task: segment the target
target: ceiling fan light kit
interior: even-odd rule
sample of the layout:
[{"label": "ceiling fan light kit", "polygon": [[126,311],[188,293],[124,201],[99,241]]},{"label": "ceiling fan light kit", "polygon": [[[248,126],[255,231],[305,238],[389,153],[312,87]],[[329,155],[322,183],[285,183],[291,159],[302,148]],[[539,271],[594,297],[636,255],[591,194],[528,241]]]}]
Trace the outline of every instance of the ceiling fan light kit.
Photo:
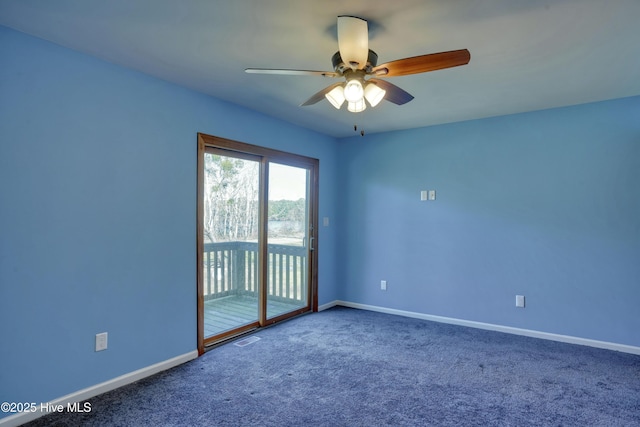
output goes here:
[{"label": "ceiling fan light kit", "polygon": [[384,97],[387,92],[372,82],[366,82],[363,90],[362,84],[358,80],[354,79],[341,86],[335,87],[324,96],[336,109],[340,109],[346,99],[348,103],[348,111],[353,112],[360,112],[366,110],[365,98],[371,107],[375,107]]},{"label": "ceiling fan light kit", "polygon": [[402,105],[412,100],[414,97],[402,89],[380,78],[403,76],[454,67],[468,64],[470,60],[470,52],[466,49],[422,55],[393,61],[377,65],[378,55],[368,47],[368,25],[366,20],[357,17],[344,15],[338,17],[337,33],[339,51],[332,56],[333,71],[321,71],[249,68],[244,71],[250,73],[295,75],[320,75],[326,77],[345,78],[345,83],[336,83],[323,89],[304,102],[301,106],[312,105],[325,98],[338,110],[347,100],[347,110],[355,113],[365,111],[368,102],[371,107],[375,107],[384,99],[397,105]]},{"label": "ceiling fan light kit", "polygon": [[353,112],[355,113],[364,111],[367,108],[364,99],[361,99],[354,102],[348,102],[348,106],[347,107],[348,111]]},{"label": "ceiling fan light kit", "polygon": [[364,89],[362,83],[356,78],[352,78],[354,79],[348,80],[344,87],[344,93],[345,99],[349,102],[354,103],[359,101],[363,99],[364,93]]},{"label": "ceiling fan light kit", "polygon": [[366,99],[372,107],[374,107],[379,104],[380,100],[381,102],[387,92],[382,89],[372,82],[368,82],[364,90],[364,95]]},{"label": "ceiling fan light kit", "polygon": [[327,93],[325,95],[326,99],[337,109],[340,109],[342,105],[346,99],[344,93],[344,86],[337,86]]}]

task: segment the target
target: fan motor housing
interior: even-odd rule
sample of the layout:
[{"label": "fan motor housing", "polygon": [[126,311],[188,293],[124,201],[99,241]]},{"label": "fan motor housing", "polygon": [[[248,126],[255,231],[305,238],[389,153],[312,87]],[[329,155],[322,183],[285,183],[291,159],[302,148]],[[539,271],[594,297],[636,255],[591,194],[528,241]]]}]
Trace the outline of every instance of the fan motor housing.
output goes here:
[{"label": "fan motor housing", "polygon": [[[340,55],[339,51],[332,56],[332,63],[334,70],[338,73],[342,75],[346,71],[351,69],[351,67],[345,64]],[[373,67],[377,66],[378,55],[373,51],[370,48],[369,51],[366,65],[363,69],[367,74],[371,73]]]}]

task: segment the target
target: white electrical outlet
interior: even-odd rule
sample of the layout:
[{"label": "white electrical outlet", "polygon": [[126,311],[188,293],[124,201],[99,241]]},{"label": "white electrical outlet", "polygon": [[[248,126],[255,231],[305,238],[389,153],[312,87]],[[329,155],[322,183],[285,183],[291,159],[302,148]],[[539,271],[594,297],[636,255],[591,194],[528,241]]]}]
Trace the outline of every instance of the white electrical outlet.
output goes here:
[{"label": "white electrical outlet", "polygon": [[525,297],[522,295],[516,295],[516,307],[524,308],[525,306]]},{"label": "white electrical outlet", "polygon": [[386,280],[382,280],[380,283],[381,287],[381,291],[382,290],[386,291],[387,289],[387,282]]},{"label": "white electrical outlet", "polygon": [[106,350],[108,345],[108,335],[107,331],[102,333],[96,334],[95,339],[95,350],[96,352]]}]

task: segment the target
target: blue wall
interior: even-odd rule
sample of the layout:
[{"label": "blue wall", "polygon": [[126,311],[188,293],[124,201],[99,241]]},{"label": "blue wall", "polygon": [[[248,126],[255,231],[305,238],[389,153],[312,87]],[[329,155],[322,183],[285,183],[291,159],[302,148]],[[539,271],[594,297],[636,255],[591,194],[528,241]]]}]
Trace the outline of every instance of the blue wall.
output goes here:
[{"label": "blue wall", "polygon": [[[196,349],[196,173],[197,131],[320,158],[320,216],[336,217],[335,187],[337,142],[330,138],[25,35],[0,26],[0,401],[38,402],[51,400]],[[337,299],[334,230],[320,227],[319,303],[323,304]],[[94,353],[94,334],[109,331],[109,350]]]},{"label": "blue wall", "polygon": [[[345,283],[342,298],[351,302],[631,345],[640,347],[640,152],[640,96],[598,103],[341,140],[339,163],[342,219],[340,231],[346,242],[340,246],[340,274]],[[437,201],[420,202],[420,190],[437,189]],[[526,295],[526,309],[515,308],[515,294]],[[389,281],[387,292],[379,290],[382,279]]]}]

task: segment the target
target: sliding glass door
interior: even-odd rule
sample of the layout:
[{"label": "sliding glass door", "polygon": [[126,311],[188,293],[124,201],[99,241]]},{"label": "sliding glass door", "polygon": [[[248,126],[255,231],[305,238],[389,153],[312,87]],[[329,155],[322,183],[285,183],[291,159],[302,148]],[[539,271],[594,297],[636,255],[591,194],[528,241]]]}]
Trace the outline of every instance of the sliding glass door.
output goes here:
[{"label": "sliding glass door", "polygon": [[315,232],[317,225],[317,160],[220,138],[198,134],[198,348],[203,353],[206,346],[243,333],[313,309],[317,310]]}]

